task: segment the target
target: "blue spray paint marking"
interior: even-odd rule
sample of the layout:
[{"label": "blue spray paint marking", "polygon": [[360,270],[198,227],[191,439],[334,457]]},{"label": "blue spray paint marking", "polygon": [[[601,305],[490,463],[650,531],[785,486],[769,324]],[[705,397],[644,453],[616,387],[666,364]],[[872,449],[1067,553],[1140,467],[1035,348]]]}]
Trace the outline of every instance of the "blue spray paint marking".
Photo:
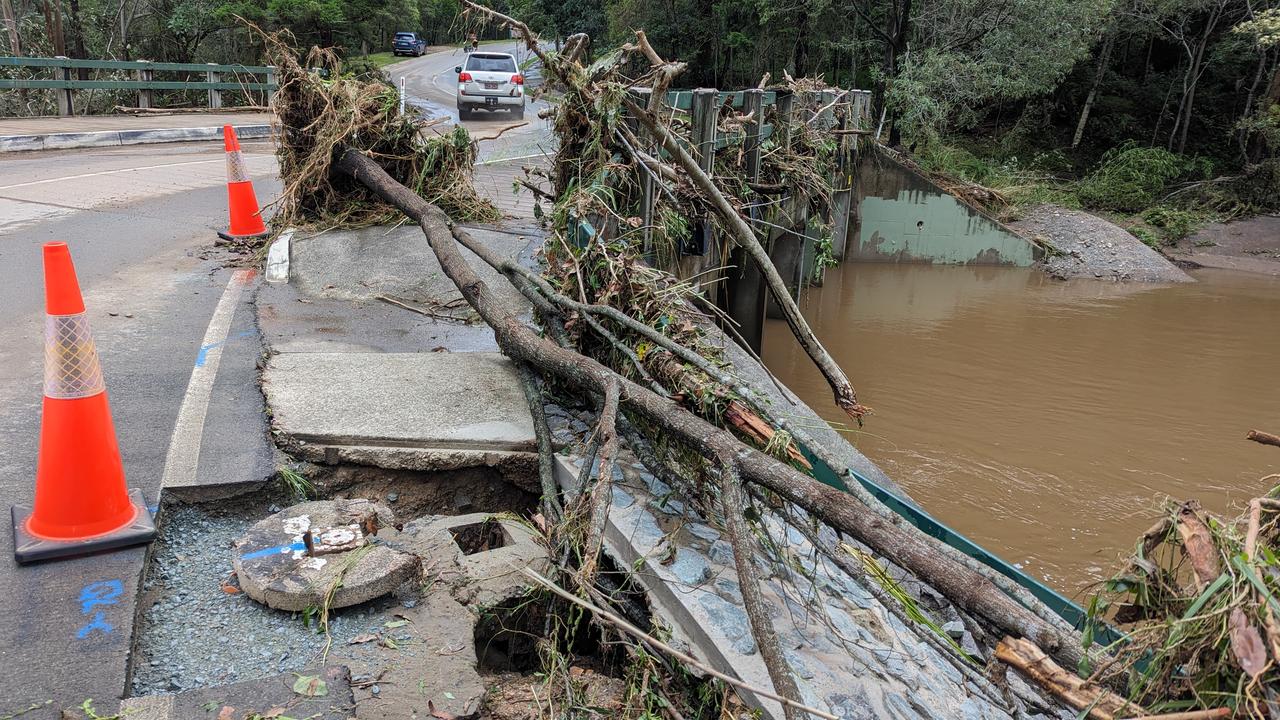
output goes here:
[{"label": "blue spray paint marking", "polygon": [[84,639],[94,630],[100,630],[106,634],[110,634],[113,630],[113,626],[106,622],[102,611],[97,611],[91,622],[77,631],[76,635],[78,639]]},{"label": "blue spray paint marking", "polygon": [[[82,609],[82,614],[88,614],[97,606],[102,605],[106,606],[115,605],[118,601],[119,596],[123,594],[123,583],[119,580],[107,580],[93,583],[84,587],[80,594],[79,599]],[[113,626],[106,622],[102,610],[94,611],[92,620],[86,625],[77,631],[77,638],[84,639],[95,630],[100,630],[107,635],[113,632]]]},{"label": "blue spray paint marking", "polygon": [[241,560],[253,559],[270,555],[283,553],[304,550],[306,545],[300,541],[289,545],[284,545],[267,548],[251,552],[241,556]]},{"label": "blue spray paint marking", "polygon": [[243,331],[231,335],[223,340],[205,345],[200,348],[197,354],[195,362],[195,367],[202,367],[206,363],[208,352],[222,345],[231,340],[248,336],[253,335],[254,331]]},{"label": "blue spray paint marking", "polygon": [[147,506],[148,511],[153,517],[157,513],[159,508],[158,504],[156,505]]}]

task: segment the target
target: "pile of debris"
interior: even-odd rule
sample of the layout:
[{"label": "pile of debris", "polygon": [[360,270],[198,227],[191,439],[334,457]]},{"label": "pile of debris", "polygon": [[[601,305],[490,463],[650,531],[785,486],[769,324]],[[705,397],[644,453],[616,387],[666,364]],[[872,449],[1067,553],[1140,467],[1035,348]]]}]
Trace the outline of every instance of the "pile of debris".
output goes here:
[{"label": "pile of debris", "polygon": [[[1280,716],[1280,485],[1263,496],[1250,500],[1244,515],[1231,521],[1208,514],[1195,500],[1168,504],[1164,517],[1140,537],[1127,567],[1105,583],[1089,607],[1093,616],[1119,622],[1128,635],[1114,643],[1114,659],[1089,669],[1089,683],[1123,688],[1132,709],[1140,705],[1159,713],[1197,709],[1221,714],[1198,717],[1236,717],[1263,720]],[[1260,483],[1280,481],[1278,474],[1264,477]]]},{"label": "pile of debris", "polygon": [[[543,64],[543,73],[563,95],[552,117],[560,148],[541,193],[554,203],[542,274],[494,253],[452,220],[466,218],[467,208],[423,176],[420,140],[404,136],[412,122],[359,86],[316,77],[290,56],[272,58],[280,70],[279,102],[293,131],[282,140],[283,205],[314,219],[371,219],[395,209],[419,224],[442,269],[493,332],[500,348],[516,365],[534,420],[540,456],[541,509],[535,520],[552,561],[544,572],[524,575],[550,599],[536,646],[550,676],[563,677],[584,627],[595,627],[626,660],[642,691],[627,706],[636,716],[709,717],[741,714],[740,699],[790,718],[847,716],[868,710],[856,702],[806,694],[793,650],[779,641],[777,604],[812,603],[819,597],[818,568],[866,587],[893,616],[897,627],[922,639],[912,652],[937,654],[954,670],[956,689],[979,696],[994,716],[1057,713],[1055,706],[1013,678],[983,671],[1003,636],[1072,668],[1088,660],[1080,633],[1013,581],[905,523],[845,472],[843,489],[816,481],[810,457],[840,471],[841,462],[766,400],[767,393],[744,378],[717,349],[713,306],[693,286],[645,255],[629,205],[636,195],[630,179],[648,173],[661,194],[652,235],[674,241],[694,217],[712,223],[721,238],[762,275],[794,335],[831,387],[835,404],[855,420],[867,415],[844,374],[814,335],[762,246],[763,229],[748,222],[751,204],[784,186],[799,204],[827,204],[834,137],[805,121],[795,131],[803,139],[761,159],[769,169],[755,189],[742,179],[742,159],[732,146],[716,152],[709,170],[691,156],[689,129],[665,105],[666,90],[684,67],[660,58],[643,35],[587,66],[579,57],[586,38],[572,37],[561,53],[549,53],[523,23],[465,1],[469,22],[498,22],[514,30]],[[629,621],[628,599],[602,550],[611,511],[630,496],[618,484],[630,459],[711,526],[723,528],[745,624],[742,646],[760,654],[770,684],[750,684],[709,667]],[[551,400],[591,409],[596,421],[583,446],[575,484],[560,482],[546,409]],[[463,248],[494,268],[533,305],[538,329],[529,327],[470,266]],[[725,109],[715,119],[727,130],[759,119]],[[784,588],[813,590],[766,597],[767,580],[780,578]],[[548,708],[574,707],[574,696],[550,697]],[[798,92],[821,87],[815,80],[787,81]],[[956,619],[959,627],[944,629],[933,613]],[[594,228],[582,242],[584,221]]]}]

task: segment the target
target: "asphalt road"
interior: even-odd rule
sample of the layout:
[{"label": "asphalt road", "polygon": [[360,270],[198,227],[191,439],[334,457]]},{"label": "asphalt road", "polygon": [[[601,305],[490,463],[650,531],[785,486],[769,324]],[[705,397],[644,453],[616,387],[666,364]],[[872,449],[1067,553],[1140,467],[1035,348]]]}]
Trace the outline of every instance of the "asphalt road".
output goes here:
[{"label": "asphalt road", "polygon": [[[466,55],[460,48],[433,53],[389,65],[385,69],[398,87],[403,79],[408,101],[429,117],[441,119],[440,129],[460,123],[480,142],[480,162],[487,162],[539,155],[554,149],[548,122],[537,117],[538,112],[546,107],[546,101],[528,99],[523,121],[506,112],[480,112],[467,121],[459,121],[456,103],[456,67],[464,62]],[[522,42],[507,42],[481,45],[482,52],[502,52],[514,55],[522,65],[529,55]]]},{"label": "asphalt road", "polygon": [[[234,300],[227,335],[206,347],[206,330],[222,325],[215,312],[241,260],[213,247],[216,230],[226,229],[225,157],[219,142],[7,154],[0,163],[0,335],[0,430],[8,441],[0,446],[0,500],[6,505],[31,502],[40,426],[44,321],[41,243],[60,239],[70,245],[102,363],[129,487],[141,488],[149,505],[157,503],[171,445],[189,450],[198,442],[195,484],[214,484],[259,480],[273,473],[275,463],[256,375],[261,348],[252,308],[256,278]],[[93,697],[98,712],[111,713],[127,687],[127,662],[147,550],[138,548],[23,567],[12,560],[12,537],[8,532],[0,568],[0,698],[0,717],[46,718]],[[454,70],[464,53],[446,51],[388,66],[397,83],[402,76],[411,102],[444,128],[457,121]],[[535,116],[544,103],[531,100],[523,122],[502,112],[463,123],[480,143],[481,159],[492,161],[533,156],[550,149],[548,124]],[[220,354],[206,411],[174,432],[185,397],[190,404],[193,368],[211,354]],[[261,204],[272,202],[280,187],[269,143],[245,142],[247,162]],[[484,46],[486,50],[516,52],[513,43]]]},{"label": "asphalt road", "polygon": [[[142,488],[148,504],[155,504],[176,418],[213,312],[232,274],[231,258],[212,248],[216,230],[225,228],[225,160],[220,143],[151,146],[10,155],[0,165],[0,300],[6,312],[0,318],[0,429],[7,441],[0,446],[0,499],[4,504],[29,503],[33,495],[42,392],[43,314],[41,243],[61,239],[70,245],[102,363],[129,487]],[[56,708],[95,698],[98,710],[111,709],[125,688],[125,664],[132,637],[135,601],[146,554],[143,548],[23,567],[13,561],[11,535],[7,531],[0,571],[0,688],[0,718],[35,705],[41,709],[21,717],[56,717]],[[274,463],[255,375],[259,347],[249,291],[236,303],[204,425],[197,474],[205,481],[261,478],[271,473]],[[249,164],[261,202],[271,201],[279,187],[268,145],[250,145]]]}]

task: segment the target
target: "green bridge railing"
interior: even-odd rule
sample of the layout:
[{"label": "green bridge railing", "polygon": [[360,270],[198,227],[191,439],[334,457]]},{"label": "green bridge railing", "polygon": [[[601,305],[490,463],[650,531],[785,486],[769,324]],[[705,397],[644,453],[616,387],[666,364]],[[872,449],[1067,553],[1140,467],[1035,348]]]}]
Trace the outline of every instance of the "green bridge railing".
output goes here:
[{"label": "green bridge railing", "polygon": [[[24,68],[47,73],[52,77],[36,78],[0,77],[0,89],[30,89],[55,91],[60,116],[74,114],[74,93],[79,90],[135,90],[139,109],[154,107],[154,94],[158,91],[204,91],[208,99],[208,107],[215,109],[223,106],[223,92],[260,92],[269,97],[277,89],[273,67],[257,66],[137,61],[85,60],[60,57],[0,57],[0,71],[10,68]],[[95,71],[108,71],[117,76],[109,79],[81,79],[80,75]],[[179,77],[186,79],[157,79],[157,75]],[[122,74],[129,75],[128,79],[117,77]],[[194,74],[201,79],[191,79]]]},{"label": "green bridge railing", "polygon": [[[813,467],[813,474],[816,479],[834,488],[848,491],[845,478],[851,477],[873,496],[918,529],[1013,580],[1078,630],[1083,630],[1090,621],[1085,609],[1049,586],[987,550],[960,533],[942,523],[913,503],[903,499],[851,468],[847,468],[847,474],[841,474],[801,447],[802,452]],[[1097,620],[1094,629],[1095,638],[1101,645],[1110,645],[1123,637],[1116,629]]]}]

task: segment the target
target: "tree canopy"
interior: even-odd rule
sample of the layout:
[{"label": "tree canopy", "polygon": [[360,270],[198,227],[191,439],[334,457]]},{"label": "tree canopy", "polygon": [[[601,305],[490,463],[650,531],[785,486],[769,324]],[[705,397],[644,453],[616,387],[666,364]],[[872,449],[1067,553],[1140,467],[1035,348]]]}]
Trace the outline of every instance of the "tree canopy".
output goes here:
[{"label": "tree canopy", "polygon": [[[1095,160],[1107,150],[1130,142],[1242,165],[1273,156],[1280,136],[1280,10],[1264,0],[492,0],[496,8],[519,17],[549,40],[587,32],[597,52],[643,28],[659,54],[688,62],[687,84],[729,88],[755,85],[764,74],[821,75],[830,83],[875,91],[875,122],[889,143],[919,144],[960,132],[1045,148],[1062,148]],[[459,42],[472,29],[500,38],[502,29],[463,27],[457,0],[0,0],[8,31],[0,40],[8,53],[203,62],[259,62],[262,49],[238,17],[268,29],[288,28],[303,44],[333,45],[349,56],[386,49],[395,31],[417,31],[431,43]]]}]

